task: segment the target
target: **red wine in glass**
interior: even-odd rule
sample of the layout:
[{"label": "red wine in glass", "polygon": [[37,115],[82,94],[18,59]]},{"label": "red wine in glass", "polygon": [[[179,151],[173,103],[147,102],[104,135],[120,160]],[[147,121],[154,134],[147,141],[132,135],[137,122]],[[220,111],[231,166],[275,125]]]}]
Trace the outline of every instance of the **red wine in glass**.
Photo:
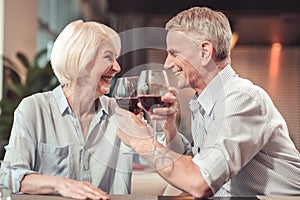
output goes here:
[{"label": "red wine in glass", "polygon": [[140,95],[139,98],[138,98],[145,110],[152,112],[154,108],[165,107],[167,104],[166,103],[161,101],[161,96],[153,95]]},{"label": "red wine in glass", "polygon": [[137,105],[138,101],[137,90],[138,76],[130,76],[128,77],[123,77],[119,78],[116,80],[116,84],[114,90],[114,96],[116,100],[118,105],[122,108],[129,111],[134,113],[135,114],[139,113],[140,109]]},{"label": "red wine in glass", "polygon": [[141,110],[137,105],[139,101],[138,97],[124,97],[122,98],[118,97],[117,99],[116,97],[117,104],[122,108],[131,112],[135,114],[139,114],[137,113],[141,112]]},{"label": "red wine in glass", "polygon": [[[119,107],[129,111],[135,114],[137,114],[142,111],[141,110],[137,105],[139,101],[138,98],[137,94],[137,90],[138,76],[131,76],[127,77],[123,77],[119,78],[116,80],[116,84],[114,90],[114,96]],[[133,150],[132,151],[124,153],[125,154],[137,154]]]},{"label": "red wine in glass", "polygon": [[[167,106],[167,104],[161,101],[161,97],[167,93],[168,92],[169,82],[167,75],[165,70],[143,70],[140,74],[138,81],[137,93],[138,93],[139,100],[141,103],[144,109],[148,111],[148,114],[153,114],[153,109],[156,108],[163,107]],[[160,153],[157,149],[157,127],[156,120],[152,120],[153,133],[152,152],[153,155],[156,155]]]}]

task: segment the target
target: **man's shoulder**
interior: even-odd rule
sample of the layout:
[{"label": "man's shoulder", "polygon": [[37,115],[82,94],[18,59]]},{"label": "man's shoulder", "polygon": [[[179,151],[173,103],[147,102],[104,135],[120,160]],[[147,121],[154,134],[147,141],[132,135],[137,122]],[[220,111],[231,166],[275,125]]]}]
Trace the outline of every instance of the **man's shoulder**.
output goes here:
[{"label": "man's shoulder", "polygon": [[236,77],[232,79],[227,86],[227,87],[226,91],[231,92],[236,92],[248,94],[255,94],[259,92],[264,91],[264,89],[258,85],[257,85],[248,79],[237,77]]}]

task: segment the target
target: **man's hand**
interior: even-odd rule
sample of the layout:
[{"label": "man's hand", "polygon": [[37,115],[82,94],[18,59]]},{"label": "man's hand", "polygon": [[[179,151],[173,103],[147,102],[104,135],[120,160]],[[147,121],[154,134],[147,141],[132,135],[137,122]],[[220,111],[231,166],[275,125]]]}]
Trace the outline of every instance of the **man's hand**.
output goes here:
[{"label": "man's hand", "polygon": [[125,144],[129,146],[137,152],[141,154],[150,152],[151,150],[152,140],[150,132],[146,123],[141,117],[140,114],[136,115],[128,111],[118,107],[114,107],[114,119],[118,121],[119,126],[118,135],[119,137]]},{"label": "man's hand", "polygon": [[[170,87],[169,88],[169,92],[162,96],[161,99],[162,101],[166,103],[167,106],[164,107],[154,108],[150,114],[151,119],[156,120],[165,120],[168,122],[170,122],[174,121],[179,110],[178,109],[178,101],[176,95],[178,94],[178,90],[176,88]],[[138,105],[142,108],[143,108],[141,104]]]},{"label": "man's hand", "polygon": [[[169,92],[162,96],[161,100],[166,103],[167,106],[164,107],[154,108],[150,114],[150,118],[153,120],[157,120],[157,123],[160,123],[166,135],[167,141],[167,143],[173,140],[177,133],[176,118],[177,114],[181,111],[178,109],[180,109],[177,97],[178,91],[177,89],[173,87],[169,87]],[[138,105],[143,109],[142,105],[139,103]]]}]

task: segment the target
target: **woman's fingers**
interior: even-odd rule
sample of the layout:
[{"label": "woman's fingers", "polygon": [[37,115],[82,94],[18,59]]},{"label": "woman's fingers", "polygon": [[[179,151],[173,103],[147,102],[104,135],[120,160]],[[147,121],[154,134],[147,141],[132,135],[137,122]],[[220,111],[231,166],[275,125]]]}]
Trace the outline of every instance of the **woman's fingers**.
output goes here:
[{"label": "woman's fingers", "polygon": [[109,197],[107,193],[87,182],[81,182],[76,180],[68,179],[62,179],[62,180],[59,185],[60,185],[58,192],[63,196],[77,199],[109,199]]}]

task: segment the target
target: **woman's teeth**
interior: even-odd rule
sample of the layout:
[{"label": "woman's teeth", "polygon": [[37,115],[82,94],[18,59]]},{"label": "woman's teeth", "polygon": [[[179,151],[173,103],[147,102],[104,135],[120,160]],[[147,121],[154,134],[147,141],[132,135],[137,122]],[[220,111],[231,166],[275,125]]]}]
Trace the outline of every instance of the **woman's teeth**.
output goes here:
[{"label": "woman's teeth", "polygon": [[112,77],[108,77],[102,76],[102,80],[103,78],[106,82],[110,82],[112,79]]}]

